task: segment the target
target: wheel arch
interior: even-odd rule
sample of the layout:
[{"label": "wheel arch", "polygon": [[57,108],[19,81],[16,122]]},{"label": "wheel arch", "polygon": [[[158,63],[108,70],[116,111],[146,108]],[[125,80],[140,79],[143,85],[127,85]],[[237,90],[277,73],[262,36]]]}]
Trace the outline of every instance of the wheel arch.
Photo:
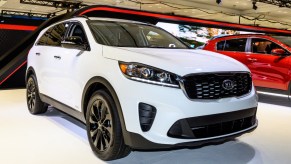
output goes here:
[{"label": "wheel arch", "polygon": [[102,77],[97,76],[90,79],[85,86],[83,90],[82,96],[81,109],[85,119],[86,119],[86,108],[90,99],[91,95],[96,91],[102,89],[103,89],[108,92],[113,99],[116,107],[121,125],[123,136],[126,136],[126,132],[127,133],[124,119],[122,109],[120,104],[119,99],[114,89],[110,83],[106,79]]},{"label": "wheel arch", "polygon": [[33,74],[33,76],[34,74],[37,81],[37,79],[36,74],[34,69],[32,69],[34,68],[30,66],[26,71],[25,78],[25,84],[27,81],[29,76]]}]

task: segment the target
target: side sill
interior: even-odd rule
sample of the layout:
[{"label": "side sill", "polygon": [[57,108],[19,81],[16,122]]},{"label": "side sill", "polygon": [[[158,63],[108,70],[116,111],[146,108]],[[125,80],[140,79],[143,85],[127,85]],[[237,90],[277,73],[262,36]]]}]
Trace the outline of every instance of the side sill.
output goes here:
[{"label": "side sill", "polygon": [[73,117],[84,123],[86,123],[85,119],[82,113],[83,112],[80,112],[60,102],[52,98],[40,93],[39,95],[41,100],[44,102],[53,106],[59,110],[67,114],[68,114]]}]

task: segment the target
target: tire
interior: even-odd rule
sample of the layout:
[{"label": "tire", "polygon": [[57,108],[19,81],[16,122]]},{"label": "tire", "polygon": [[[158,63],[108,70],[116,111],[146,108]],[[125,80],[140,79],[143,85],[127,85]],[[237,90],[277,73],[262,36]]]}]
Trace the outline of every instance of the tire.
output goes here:
[{"label": "tire", "polygon": [[26,88],[26,96],[28,109],[30,113],[35,115],[45,113],[47,111],[48,105],[41,101],[41,100],[39,96],[39,93],[36,78],[34,75],[29,76],[29,77],[27,81]]},{"label": "tire", "polygon": [[121,158],[127,156],[130,152],[130,148],[126,145],[124,143],[121,126],[117,111],[115,104],[113,100],[108,93],[103,90],[99,90],[94,93],[90,99],[87,107],[86,118],[87,135],[92,151],[101,159],[105,161],[113,160]]}]

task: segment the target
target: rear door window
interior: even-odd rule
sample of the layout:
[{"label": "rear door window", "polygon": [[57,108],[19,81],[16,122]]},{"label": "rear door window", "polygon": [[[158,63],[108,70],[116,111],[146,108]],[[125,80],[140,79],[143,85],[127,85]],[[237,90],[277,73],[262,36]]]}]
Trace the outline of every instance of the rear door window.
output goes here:
[{"label": "rear door window", "polygon": [[40,38],[37,43],[37,45],[55,46],[61,46],[61,42],[63,39],[65,35],[66,31],[69,26],[69,24],[67,23],[61,23],[59,24],[54,26],[48,29]]},{"label": "rear door window", "polygon": [[217,43],[217,50],[224,51],[232,51],[241,52],[245,52],[246,45],[247,39],[245,38],[241,38],[243,39],[234,39],[222,41]]},{"label": "rear door window", "polygon": [[47,45],[52,46],[61,46],[61,42],[65,35],[67,27],[64,22],[60,24],[56,25],[53,29],[49,34],[47,38]]},{"label": "rear door window", "polygon": [[53,29],[53,27],[52,27],[48,29],[40,38],[37,43],[37,45],[47,45],[47,43],[48,37],[51,32]]}]

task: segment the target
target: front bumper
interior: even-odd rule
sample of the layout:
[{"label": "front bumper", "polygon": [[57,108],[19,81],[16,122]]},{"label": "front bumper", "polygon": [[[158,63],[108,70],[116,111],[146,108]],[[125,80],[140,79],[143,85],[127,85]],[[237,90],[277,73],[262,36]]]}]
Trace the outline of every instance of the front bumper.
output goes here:
[{"label": "front bumper", "polygon": [[[258,100],[253,85],[251,92],[243,96],[209,100],[195,99],[197,100],[191,100],[187,98],[182,89],[165,87],[156,85],[138,82],[128,79],[121,74],[117,81],[116,77],[108,78],[117,94],[121,107],[123,115],[125,126],[128,133],[124,138],[127,145],[129,145],[134,148],[143,148],[138,145],[146,145],[140,143],[144,142],[150,145],[167,145],[164,147],[171,147],[174,145],[179,145],[183,143],[195,142],[196,143],[224,138],[228,138],[228,136],[235,136],[240,135],[252,129],[255,129],[256,125],[252,126],[251,128],[238,131],[234,133],[230,132],[229,133],[212,137],[198,138],[177,138],[168,136],[168,132],[173,125],[179,120],[183,119],[207,116],[232,112],[244,110],[244,109],[257,108]],[[149,131],[143,131],[140,122],[139,104],[141,103],[150,105],[156,108],[155,117]],[[236,120],[231,115],[230,119]],[[154,147],[150,146],[152,148],[156,148]]]},{"label": "front bumper", "polygon": [[[245,133],[251,132],[257,128],[258,124],[256,117],[257,108],[251,108],[238,111],[211,115],[203,116],[188,118],[182,120],[178,120],[172,127],[169,131],[168,134],[173,130],[183,135],[173,136],[179,138],[196,138],[195,140],[189,141],[186,139],[182,142],[174,144],[168,144],[158,143],[150,141],[143,136],[139,134],[135,133],[127,133],[124,139],[129,146],[136,149],[158,149],[186,147],[193,147],[224,142],[224,141],[232,139],[241,135]],[[217,129],[210,129],[205,130],[204,136],[201,137],[201,128],[199,133],[195,133],[195,127],[204,127],[202,126],[208,127],[213,126]],[[172,128],[176,123],[183,121],[185,123],[180,123],[181,127],[176,127]],[[225,126],[225,125],[229,125],[231,122],[233,127]],[[205,137],[205,134],[210,135]],[[250,119],[250,122],[246,121]],[[223,124],[225,124],[224,129]]]},{"label": "front bumper", "polygon": [[128,141],[127,143],[131,148],[141,150],[160,150],[178,148],[192,148],[210,145],[213,144],[219,144],[233,139],[242,135],[242,134],[249,133],[253,131],[257,128],[258,124],[258,122],[256,119],[256,123],[251,127],[243,131],[241,131],[237,133],[230,134],[226,136],[221,136],[217,138],[207,139],[197,141],[185,142],[174,144],[167,144],[155,143],[151,141],[148,140],[139,134],[135,133],[130,133],[130,132],[125,136],[125,140]]}]

